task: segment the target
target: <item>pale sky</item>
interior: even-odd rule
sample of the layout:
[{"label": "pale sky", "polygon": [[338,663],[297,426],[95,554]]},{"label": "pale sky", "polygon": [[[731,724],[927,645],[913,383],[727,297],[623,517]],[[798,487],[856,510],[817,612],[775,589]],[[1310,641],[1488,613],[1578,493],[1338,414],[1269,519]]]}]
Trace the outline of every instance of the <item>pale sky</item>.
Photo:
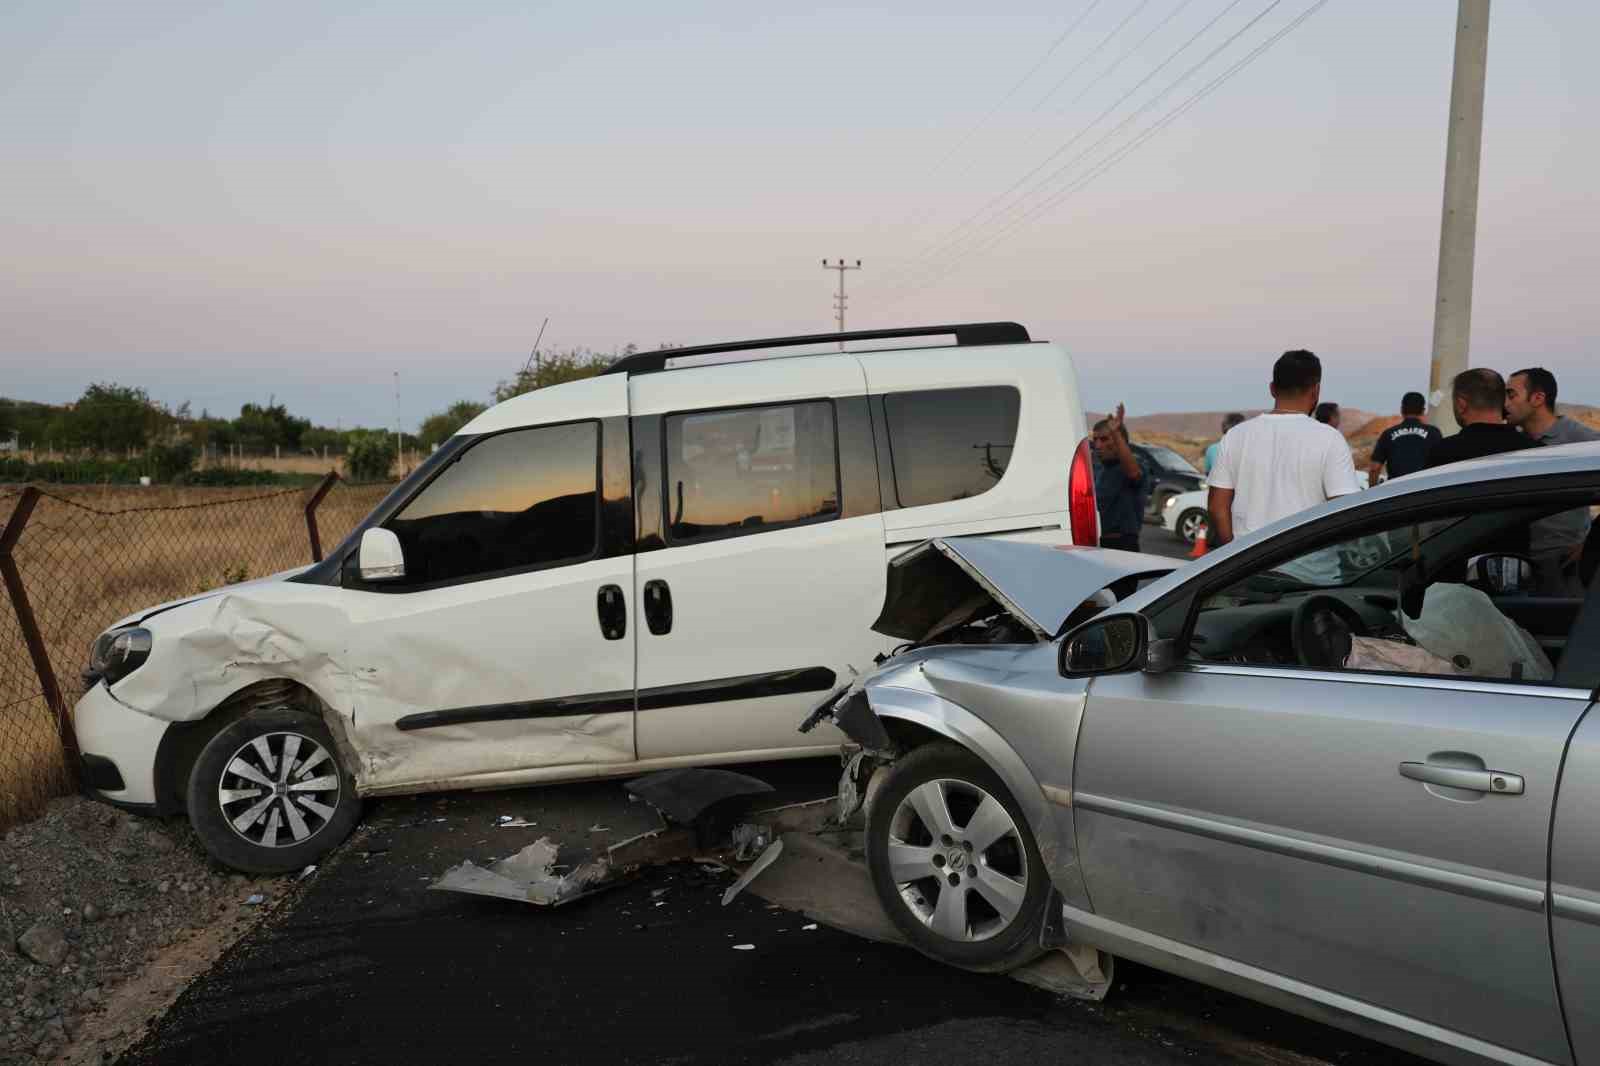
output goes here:
[{"label": "pale sky", "polygon": [[[270,394],[320,423],[392,423],[394,370],[407,426],[458,398],[481,399],[520,364],[547,314],[546,347],[709,342],[833,329],[828,256],[865,261],[849,278],[851,327],[1012,318],[1074,352],[1088,408],[1126,401],[1131,413],[1258,405],[1271,359],[1285,347],[1311,347],[1325,358],[1324,398],[1382,411],[1427,382],[1455,0],[1330,0],[1306,22],[1093,181],[1042,207],[1304,11],[1312,0],[1086,0],[806,5],[801,11],[753,3],[99,3],[9,0],[0,18],[0,395],[63,402],[95,379],[145,385],[157,399],[226,414]],[[1557,372],[1564,398],[1600,404],[1600,207],[1597,203],[1600,5],[1584,0],[1499,0],[1491,23],[1472,363],[1509,370],[1538,362]],[[1063,146],[1064,172],[1019,205],[1020,226],[986,214],[946,237]],[[1231,46],[1181,84],[1172,84],[1263,11]]]}]

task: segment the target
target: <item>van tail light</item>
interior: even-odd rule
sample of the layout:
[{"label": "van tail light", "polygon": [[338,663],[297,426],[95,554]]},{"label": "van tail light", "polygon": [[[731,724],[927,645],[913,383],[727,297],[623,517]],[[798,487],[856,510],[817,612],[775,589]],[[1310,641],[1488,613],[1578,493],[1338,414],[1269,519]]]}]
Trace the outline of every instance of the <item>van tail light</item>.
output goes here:
[{"label": "van tail light", "polygon": [[1071,463],[1069,478],[1069,514],[1072,542],[1080,546],[1099,546],[1098,514],[1094,483],[1093,450],[1090,438],[1085,437],[1078,445]]}]

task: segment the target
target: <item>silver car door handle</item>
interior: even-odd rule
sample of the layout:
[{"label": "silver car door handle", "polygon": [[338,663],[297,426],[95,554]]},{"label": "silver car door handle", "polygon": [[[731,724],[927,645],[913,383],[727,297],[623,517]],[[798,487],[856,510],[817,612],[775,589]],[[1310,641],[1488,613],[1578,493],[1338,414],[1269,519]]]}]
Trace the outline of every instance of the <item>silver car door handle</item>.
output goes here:
[{"label": "silver car door handle", "polygon": [[1524,794],[1524,779],[1521,775],[1495,770],[1473,770],[1409,761],[1399,764],[1400,774],[1408,779],[1466,790],[1513,795]]}]

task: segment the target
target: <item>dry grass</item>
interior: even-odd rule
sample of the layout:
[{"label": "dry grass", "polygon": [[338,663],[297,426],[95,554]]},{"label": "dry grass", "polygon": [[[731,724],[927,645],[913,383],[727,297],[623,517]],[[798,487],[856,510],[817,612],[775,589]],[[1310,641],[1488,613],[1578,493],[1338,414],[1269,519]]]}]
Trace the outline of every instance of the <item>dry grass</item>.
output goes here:
[{"label": "dry grass", "polygon": [[[110,622],[141,608],[235,581],[267,575],[311,561],[303,507],[310,490],[265,490],[257,488],[86,487],[52,487],[39,501],[14,553],[63,696],[72,703],[82,691],[77,672],[85,663],[89,644]],[[55,726],[9,603],[0,622],[0,827],[26,815],[65,784]],[[324,549],[331,549],[387,491],[387,486],[334,487],[317,514]],[[9,517],[16,501],[15,489],[0,488],[0,523]]]}]

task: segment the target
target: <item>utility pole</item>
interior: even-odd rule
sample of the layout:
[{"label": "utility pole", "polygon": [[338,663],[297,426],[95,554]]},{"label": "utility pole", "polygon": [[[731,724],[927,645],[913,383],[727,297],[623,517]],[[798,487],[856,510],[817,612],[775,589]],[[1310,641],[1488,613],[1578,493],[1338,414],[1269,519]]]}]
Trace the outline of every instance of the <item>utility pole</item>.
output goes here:
[{"label": "utility pole", "polygon": [[398,371],[393,371],[395,411],[395,434],[397,450],[396,455],[396,464],[398,474],[403,477],[404,473],[402,445],[400,417],[400,400]]},{"label": "utility pole", "polygon": [[[845,284],[845,271],[850,270],[857,270],[862,269],[862,261],[857,259],[853,265],[847,265],[845,260],[841,258],[836,264],[831,264],[825,257],[821,262],[824,269],[838,271],[838,289],[834,304],[836,320],[840,334],[845,331],[845,318],[847,302]],[[844,341],[839,341],[839,351],[844,351]]]},{"label": "utility pole", "polygon": [[1458,0],[1458,8],[1444,184],[1433,343],[1428,402],[1433,422],[1447,435],[1458,429],[1448,388],[1454,376],[1468,368],[1472,293],[1490,0]]}]

